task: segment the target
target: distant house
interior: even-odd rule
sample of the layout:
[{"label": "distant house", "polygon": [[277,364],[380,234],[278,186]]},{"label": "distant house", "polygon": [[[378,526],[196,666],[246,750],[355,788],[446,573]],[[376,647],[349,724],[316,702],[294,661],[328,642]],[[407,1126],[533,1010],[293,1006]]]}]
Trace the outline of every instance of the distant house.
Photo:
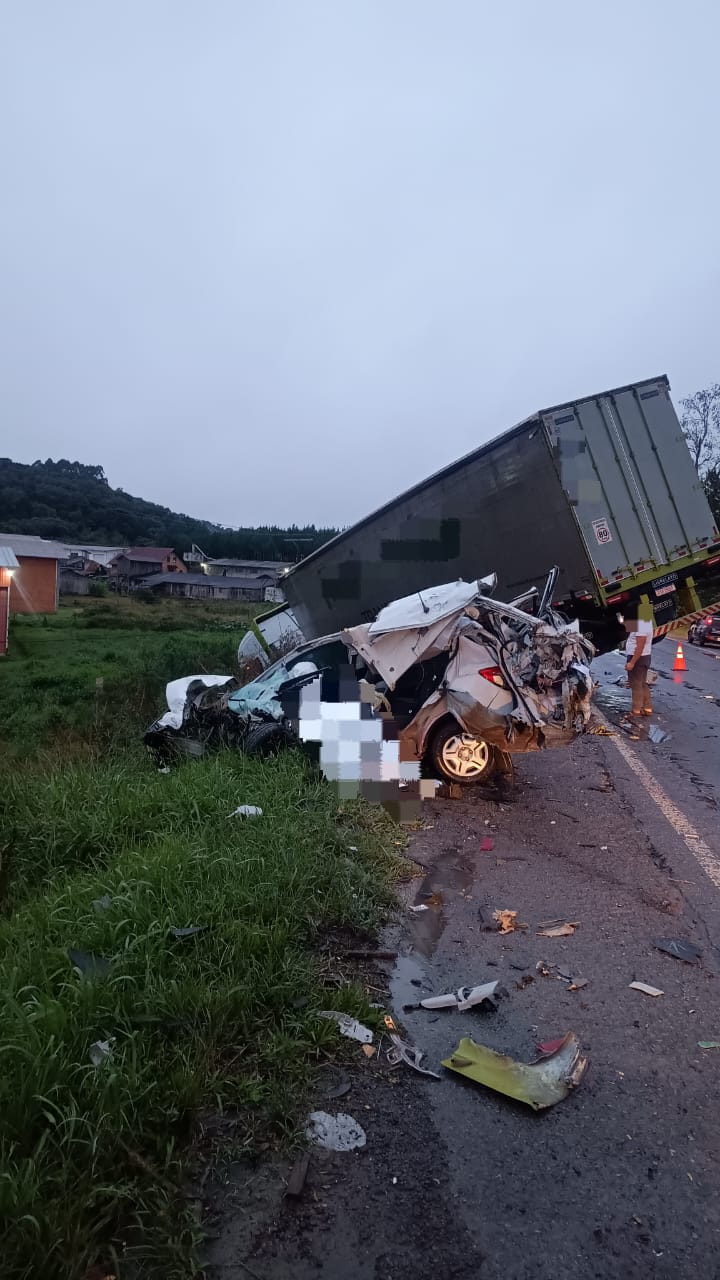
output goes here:
[{"label": "distant house", "polygon": [[259,561],[230,558],[226,559],[218,558],[205,561],[205,572],[210,575],[217,576],[236,576],[251,577],[270,576],[275,583],[283,572],[290,567],[290,563],[275,561]]},{"label": "distant house", "polygon": [[108,546],[96,544],[66,544],[64,546],[66,562],[76,567],[76,561],[80,561],[86,564],[92,563],[95,565],[107,568],[112,560],[126,550],[121,546]]},{"label": "distant house", "polygon": [[186,573],[181,576],[173,573],[159,573],[150,576],[137,583],[138,589],[149,590],[158,595],[178,597],[200,600],[264,602],[267,598],[266,592],[274,590],[271,578],[267,575],[260,575],[256,577],[236,576],[217,576],[201,573]]},{"label": "distant house", "polygon": [[11,614],[53,613],[57,611],[58,599],[58,564],[64,557],[64,547],[56,542],[28,535],[0,533],[0,546],[11,550],[17,559],[18,567],[12,574],[9,595],[9,609]]},{"label": "distant house", "polygon": [[156,574],[187,573],[186,567],[173,548],[145,547],[131,547],[124,549],[110,560],[108,567],[109,575],[121,581],[129,581]]}]

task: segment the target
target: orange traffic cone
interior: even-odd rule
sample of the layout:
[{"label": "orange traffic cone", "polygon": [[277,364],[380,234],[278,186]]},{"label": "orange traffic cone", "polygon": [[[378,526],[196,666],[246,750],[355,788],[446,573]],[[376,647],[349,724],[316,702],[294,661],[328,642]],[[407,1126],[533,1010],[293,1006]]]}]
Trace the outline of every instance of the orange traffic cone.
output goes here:
[{"label": "orange traffic cone", "polygon": [[682,645],[678,643],[676,657],[673,668],[673,671],[687,671],[687,668],[683,652]]}]

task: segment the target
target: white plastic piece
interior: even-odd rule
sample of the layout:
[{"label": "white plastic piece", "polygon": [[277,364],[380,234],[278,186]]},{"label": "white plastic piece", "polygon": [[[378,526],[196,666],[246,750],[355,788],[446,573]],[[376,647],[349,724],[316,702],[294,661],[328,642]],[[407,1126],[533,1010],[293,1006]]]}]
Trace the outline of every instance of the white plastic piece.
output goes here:
[{"label": "white plastic piece", "polygon": [[455,993],[449,993],[420,1001],[421,1007],[428,1009],[457,1008],[459,1012],[464,1012],[488,999],[493,997],[498,986],[498,980],[471,988],[462,987]]},{"label": "white plastic piece", "polygon": [[261,807],[253,805],[240,805],[228,816],[257,817],[262,816],[263,812]]},{"label": "white plastic piece", "polygon": [[91,1062],[94,1067],[99,1067],[110,1055],[115,1038],[110,1036],[110,1039],[105,1041],[97,1041],[90,1045],[89,1050],[89,1057]]},{"label": "white plastic piece", "polygon": [[663,991],[640,981],[635,981],[629,984],[630,988],[641,992],[650,996],[657,997],[664,995]]},{"label": "white plastic piece", "polygon": [[348,1114],[340,1113],[334,1116],[325,1112],[319,1111],[310,1113],[306,1130],[306,1137],[316,1145],[325,1149],[338,1152],[345,1152],[366,1146],[366,1134],[356,1120]]},{"label": "white plastic piece", "polygon": [[373,1035],[372,1031],[347,1014],[336,1011],[321,1011],[318,1016],[336,1021],[341,1034],[364,1044],[369,1044],[373,1042]]}]

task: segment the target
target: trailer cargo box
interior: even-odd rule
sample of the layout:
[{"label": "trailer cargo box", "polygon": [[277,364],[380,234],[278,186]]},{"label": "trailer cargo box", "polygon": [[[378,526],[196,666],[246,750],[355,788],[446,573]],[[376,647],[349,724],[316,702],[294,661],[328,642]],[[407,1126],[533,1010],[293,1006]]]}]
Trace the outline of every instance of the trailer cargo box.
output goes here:
[{"label": "trailer cargo box", "polygon": [[672,404],[668,379],[662,376],[539,412],[396,498],[293,567],[281,583],[305,636],[314,636],[372,618],[388,601],[418,589],[462,578],[471,580],[494,570],[498,576],[498,593],[507,599],[543,582],[550,565],[560,566],[555,603],[599,634],[615,600],[643,592],[661,609],[671,607],[679,583],[720,554],[720,538]]}]

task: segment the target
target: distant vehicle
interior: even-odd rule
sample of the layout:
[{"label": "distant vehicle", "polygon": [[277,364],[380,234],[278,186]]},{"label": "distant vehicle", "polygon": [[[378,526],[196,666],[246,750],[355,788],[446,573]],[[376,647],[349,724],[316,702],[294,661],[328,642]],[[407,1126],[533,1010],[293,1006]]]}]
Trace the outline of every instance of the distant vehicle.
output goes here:
[{"label": "distant vehicle", "polygon": [[[289,745],[319,741],[306,727],[323,725],[333,703],[345,706],[326,734],[337,743],[338,721],[375,721],[367,737],[351,726],[346,746],[358,745],[357,765],[351,755],[341,757],[358,768],[358,777],[372,778],[373,764],[384,775],[383,749],[395,742],[397,761],[444,781],[466,785],[486,781],[497,769],[499,753],[519,753],[569,744],[588,727],[593,686],[589,665],[595,652],[576,627],[555,613],[549,603],[558,575],[552,571],[541,598],[535,589],[509,604],[492,599],[496,578],[442,585],[390,603],[375,620],[296,647],[244,686],[228,676],[193,677],[168,685],[168,711],[146,731],[144,741],[162,768],[181,756],[202,754],[208,747],[230,746],[250,754],[272,754]],[[303,711],[302,691],[315,684],[315,711]]]},{"label": "distant vehicle", "polygon": [[[397,595],[459,578],[470,582],[492,565],[497,573],[499,591],[507,600],[542,582],[548,564],[557,564],[560,569],[552,604],[573,619],[601,652],[615,648],[623,634],[617,623],[618,606],[647,597],[653,606],[656,626],[699,608],[693,584],[720,562],[720,534],[694,466],[671,399],[668,378],[661,376],[544,409],[388,502],[289,569],[279,580],[295,620],[306,640],[371,618]],[[438,430],[452,439],[452,423],[438,423]],[[375,458],[375,470],[382,472],[382,453]]]},{"label": "distant vehicle", "polygon": [[720,644],[720,616],[716,615],[702,618],[689,627],[688,636],[689,643],[701,646],[709,644]]}]

